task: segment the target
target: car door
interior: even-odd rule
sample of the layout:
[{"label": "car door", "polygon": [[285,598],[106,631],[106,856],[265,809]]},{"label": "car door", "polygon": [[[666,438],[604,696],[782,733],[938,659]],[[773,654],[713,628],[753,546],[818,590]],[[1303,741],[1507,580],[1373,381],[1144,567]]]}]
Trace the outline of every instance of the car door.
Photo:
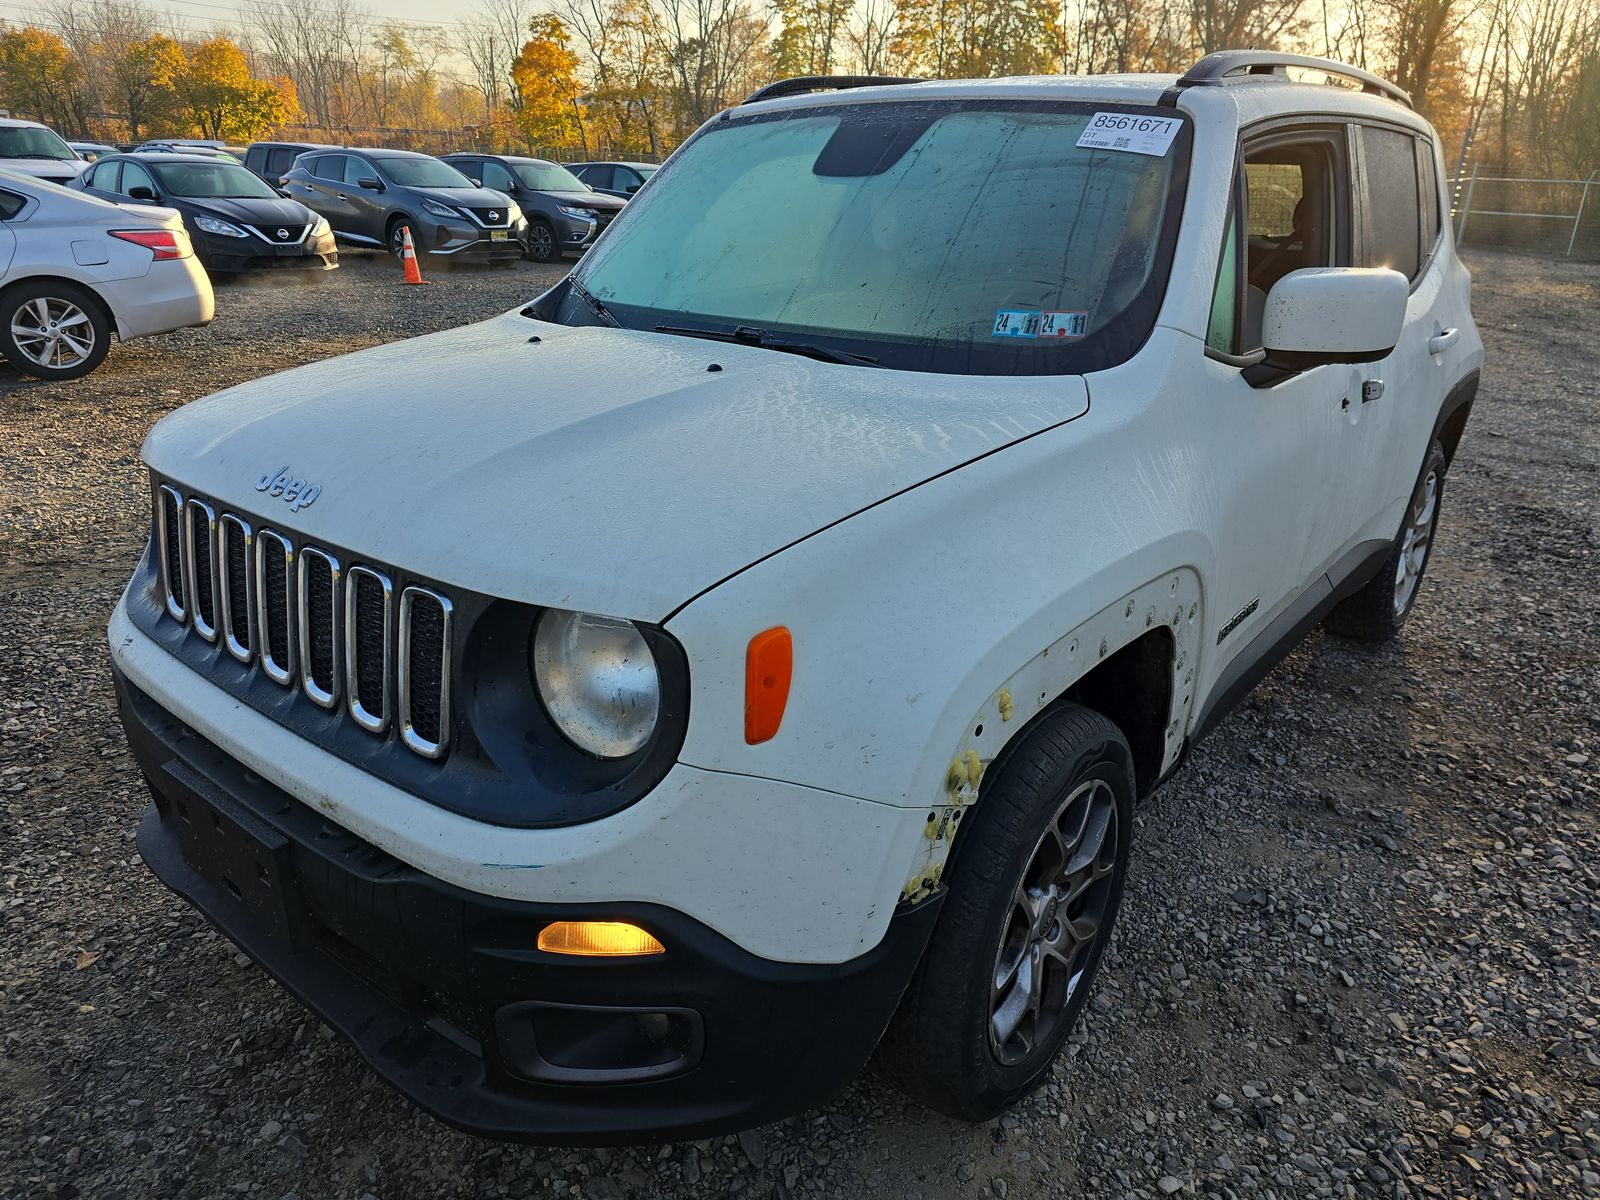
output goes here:
[{"label": "car door", "polygon": [[[1220,256],[1204,359],[1195,375],[1201,382],[1218,534],[1211,604],[1220,625],[1209,677],[1214,680],[1237,655],[1260,655],[1251,640],[1283,615],[1310,607],[1330,590],[1324,576],[1343,550],[1351,516],[1328,498],[1336,480],[1332,462],[1343,428],[1349,395],[1347,366],[1320,365],[1265,384],[1259,372],[1261,312],[1273,278],[1307,266],[1348,265],[1351,215],[1347,145],[1343,128],[1281,126],[1245,144],[1236,170],[1230,226]],[[1316,212],[1297,240],[1292,234],[1295,210]]]},{"label": "car door", "polygon": [[325,154],[307,159],[305,174],[289,189],[292,195],[326,218],[336,233],[342,236],[357,234],[354,210],[346,197],[344,181],[346,156],[342,154]]},{"label": "car door", "polygon": [[592,188],[603,193],[616,195],[613,189],[614,168],[607,164],[596,164],[585,168],[580,178]]},{"label": "car door", "polygon": [[1467,317],[1448,281],[1444,256],[1437,253],[1441,229],[1437,158],[1433,141],[1406,128],[1369,122],[1359,126],[1362,265],[1391,267],[1407,275],[1412,284],[1404,328],[1392,354],[1359,370],[1364,399],[1343,447],[1346,476],[1369,500],[1360,537],[1393,539],[1404,515],[1446,393],[1461,373],[1447,368]]},{"label": "car door", "polygon": [[[344,176],[342,191],[352,211],[352,231],[367,239],[383,245],[386,235],[385,220],[388,208],[382,188],[382,175],[370,161],[353,155],[346,155],[344,159]],[[379,188],[363,187],[362,180],[379,182]]]}]

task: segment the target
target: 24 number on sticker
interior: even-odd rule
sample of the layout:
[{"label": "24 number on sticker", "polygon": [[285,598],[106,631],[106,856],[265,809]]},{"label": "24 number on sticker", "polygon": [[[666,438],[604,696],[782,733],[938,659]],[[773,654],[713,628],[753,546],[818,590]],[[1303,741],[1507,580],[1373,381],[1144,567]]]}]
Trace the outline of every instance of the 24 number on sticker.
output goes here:
[{"label": "24 number on sticker", "polygon": [[1118,151],[1161,157],[1167,153],[1182,124],[1180,119],[1101,111],[1094,114],[1076,144],[1080,148]]}]

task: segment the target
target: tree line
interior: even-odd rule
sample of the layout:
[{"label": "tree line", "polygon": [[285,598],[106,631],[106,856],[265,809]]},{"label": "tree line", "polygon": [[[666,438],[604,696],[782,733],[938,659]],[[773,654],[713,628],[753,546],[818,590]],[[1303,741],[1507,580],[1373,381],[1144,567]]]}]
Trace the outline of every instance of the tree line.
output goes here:
[{"label": "tree line", "polygon": [[1496,171],[1584,176],[1600,165],[1600,0],[767,0],[485,0],[453,22],[406,22],[374,13],[358,0],[245,0],[237,21],[199,31],[139,0],[46,0],[40,17],[0,27],[0,106],[45,120],[65,133],[104,140],[197,135],[241,142],[280,132],[317,140],[536,151],[558,156],[662,157],[709,117],[771,79],[792,75],[850,73],[947,77],[1183,70],[1209,50],[1265,47],[1337,57],[1386,76],[1408,90],[1454,154],[1471,128],[1474,159]]}]

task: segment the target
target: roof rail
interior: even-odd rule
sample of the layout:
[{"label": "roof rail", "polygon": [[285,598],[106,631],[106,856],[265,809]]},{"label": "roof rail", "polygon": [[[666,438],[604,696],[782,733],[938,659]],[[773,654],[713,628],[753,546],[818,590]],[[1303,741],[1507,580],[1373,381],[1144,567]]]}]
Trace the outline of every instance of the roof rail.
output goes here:
[{"label": "roof rail", "polygon": [[776,81],[759,89],[747,97],[741,104],[749,104],[772,99],[818,91],[841,90],[873,86],[914,83],[923,81],[913,77],[875,76],[864,75],[860,76],[805,76]]},{"label": "roof rail", "polygon": [[1284,77],[1288,67],[1308,69],[1358,82],[1364,93],[1380,95],[1412,108],[1411,95],[1394,84],[1363,69],[1331,59],[1262,50],[1223,50],[1206,55],[1178,80],[1175,88],[1237,84],[1262,76]]}]

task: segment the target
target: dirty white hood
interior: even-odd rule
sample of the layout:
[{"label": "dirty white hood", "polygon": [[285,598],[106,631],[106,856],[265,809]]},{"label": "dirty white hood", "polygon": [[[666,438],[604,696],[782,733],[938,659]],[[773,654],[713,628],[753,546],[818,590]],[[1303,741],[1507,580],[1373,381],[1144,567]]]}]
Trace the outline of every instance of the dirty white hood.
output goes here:
[{"label": "dirty white hood", "polygon": [[[937,474],[1087,411],[1087,392],[1079,377],[996,378],[936,375],[830,364],[764,350],[643,332],[545,324],[512,313],[486,322],[328,360],[253,381],[189,405],[158,423],[144,445],[144,460],[162,475],[277,526],[449,584],[507,598],[657,621],[701,592],[766,555]],[[254,487],[280,470],[321,490],[299,511]]]}]

